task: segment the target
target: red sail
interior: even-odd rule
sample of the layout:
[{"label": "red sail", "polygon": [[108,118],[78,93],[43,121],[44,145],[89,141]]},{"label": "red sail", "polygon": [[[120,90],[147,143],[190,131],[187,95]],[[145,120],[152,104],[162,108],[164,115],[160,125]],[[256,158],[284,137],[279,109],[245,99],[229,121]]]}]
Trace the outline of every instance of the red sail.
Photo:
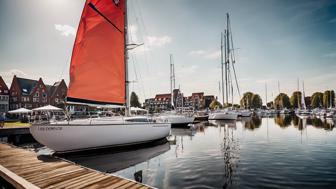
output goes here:
[{"label": "red sail", "polygon": [[124,38],[125,8],[125,0],[87,0],[81,17],[76,37],[72,54],[70,70],[70,82],[67,97],[68,101],[95,103],[125,104],[125,42]]}]

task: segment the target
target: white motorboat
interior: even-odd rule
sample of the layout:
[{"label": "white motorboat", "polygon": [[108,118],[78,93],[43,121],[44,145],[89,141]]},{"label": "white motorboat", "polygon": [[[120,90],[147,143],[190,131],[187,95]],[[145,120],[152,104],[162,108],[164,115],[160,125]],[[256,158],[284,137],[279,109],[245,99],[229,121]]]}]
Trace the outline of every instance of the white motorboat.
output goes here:
[{"label": "white motorboat", "polygon": [[238,116],[238,113],[235,111],[224,109],[226,110],[218,110],[210,113],[209,116],[209,120],[237,120]]},{"label": "white motorboat", "polygon": [[[82,103],[126,105],[126,114],[129,114],[129,98],[127,64],[127,5],[126,0],[113,1],[105,0],[87,0],[84,6],[74,45],[71,61],[70,70],[70,82],[67,97],[67,101]],[[47,124],[35,123],[30,127],[30,131],[34,138],[40,143],[58,152],[78,151],[108,147],[129,145],[148,142],[164,138],[169,135],[171,124],[164,120],[161,122],[143,118],[126,117],[122,118],[102,119],[103,118],[77,120],[48,123]]]},{"label": "white motorboat", "polygon": [[238,116],[245,117],[249,117],[253,114],[252,113],[250,110],[246,109],[241,109],[243,110],[238,110],[238,114],[239,112]]},{"label": "white motorboat", "polygon": [[192,116],[181,114],[176,113],[172,112],[168,112],[161,114],[155,119],[158,120],[160,122],[166,122],[171,123],[171,127],[190,127],[190,126],[194,121],[195,118]]}]

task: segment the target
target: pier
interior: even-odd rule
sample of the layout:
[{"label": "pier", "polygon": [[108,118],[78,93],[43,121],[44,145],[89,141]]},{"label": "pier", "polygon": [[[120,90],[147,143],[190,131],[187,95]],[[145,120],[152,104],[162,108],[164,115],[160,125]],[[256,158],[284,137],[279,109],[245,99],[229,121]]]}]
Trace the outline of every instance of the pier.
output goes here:
[{"label": "pier", "polygon": [[4,143],[0,143],[0,176],[13,186],[16,188],[33,188],[31,189],[40,188],[106,188],[129,189],[142,189],[153,188],[134,181],[98,171],[84,167],[62,159],[50,156],[45,156],[41,155],[39,156],[34,152],[12,146]]}]

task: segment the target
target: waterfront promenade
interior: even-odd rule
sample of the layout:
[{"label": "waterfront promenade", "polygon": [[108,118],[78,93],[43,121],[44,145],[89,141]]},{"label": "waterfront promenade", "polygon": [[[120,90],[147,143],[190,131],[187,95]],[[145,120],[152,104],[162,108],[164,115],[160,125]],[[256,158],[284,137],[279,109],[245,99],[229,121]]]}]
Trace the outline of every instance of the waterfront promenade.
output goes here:
[{"label": "waterfront promenade", "polygon": [[0,176],[16,188],[33,188],[31,189],[40,188],[99,188],[146,189],[151,187],[136,182],[131,180],[104,173],[78,165],[62,159],[49,156],[39,156],[34,152],[18,148],[4,143],[0,143]]}]

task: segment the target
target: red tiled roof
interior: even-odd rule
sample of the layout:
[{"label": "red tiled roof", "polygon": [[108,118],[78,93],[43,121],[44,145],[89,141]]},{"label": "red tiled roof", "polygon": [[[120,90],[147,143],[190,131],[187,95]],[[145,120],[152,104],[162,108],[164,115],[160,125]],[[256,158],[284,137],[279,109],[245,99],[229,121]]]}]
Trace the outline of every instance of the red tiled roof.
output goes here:
[{"label": "red tiled roof", "polygon": [[171,98],[171,94],[156,94],[155,99],[162,98]]}]

